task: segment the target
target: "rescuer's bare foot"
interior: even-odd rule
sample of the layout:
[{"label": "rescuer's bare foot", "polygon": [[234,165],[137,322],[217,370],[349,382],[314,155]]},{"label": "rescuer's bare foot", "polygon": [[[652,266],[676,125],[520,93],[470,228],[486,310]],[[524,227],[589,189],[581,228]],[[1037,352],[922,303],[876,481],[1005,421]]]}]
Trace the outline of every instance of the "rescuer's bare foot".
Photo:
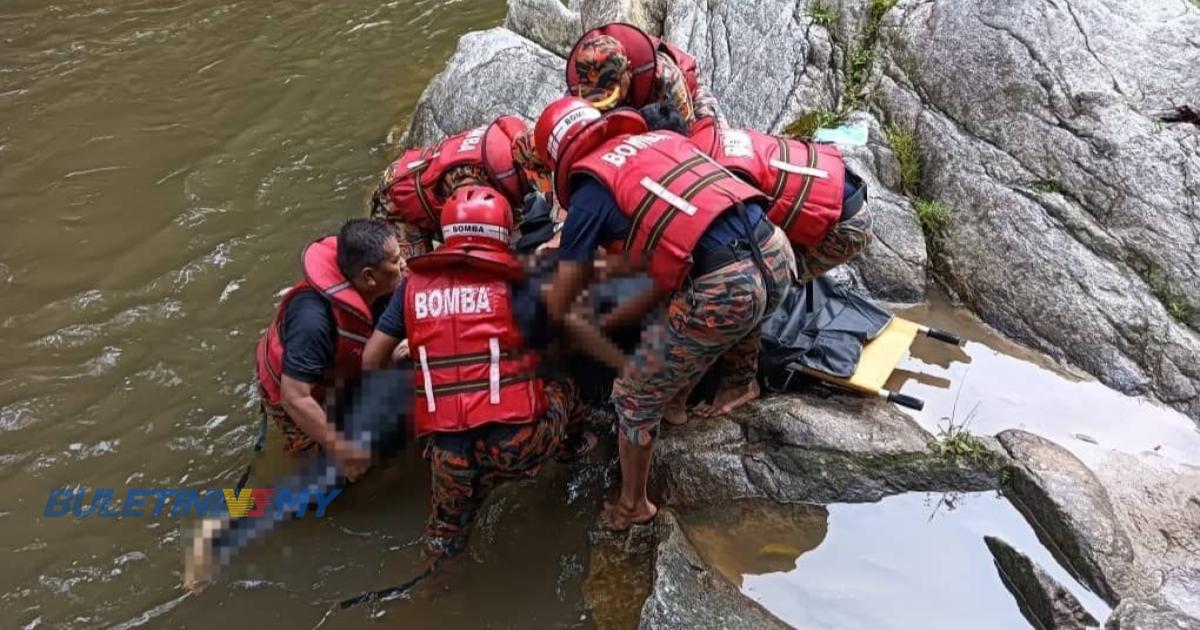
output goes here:
[{"label": "rescuer's bare foot", "polygon": [[747,385],[730,387],[724,386],[717,392],[711,405],[703,405],[697,408],[698,415],[705,417],[711,417],[728,414],[739,407],[759,397],[761,392],[756,380],[751,380]]},{"label": "rescuer's bare foot", "polygon": [[659,508],[646,498],[639,507],[624,506],[620,501],[616,503],[606,503],[600,518],[601,525],[605,529],[611,531],[623,531],[634,525],[646,524],[654,520]]},{"label": "rescuer's bare foot", "polygon": [[688,418],[686,406],[686,399],[682,400],[677,398],[668,403],[664,411],[664,419],[668,424],[676,426],[683,425],[688,422]]}]

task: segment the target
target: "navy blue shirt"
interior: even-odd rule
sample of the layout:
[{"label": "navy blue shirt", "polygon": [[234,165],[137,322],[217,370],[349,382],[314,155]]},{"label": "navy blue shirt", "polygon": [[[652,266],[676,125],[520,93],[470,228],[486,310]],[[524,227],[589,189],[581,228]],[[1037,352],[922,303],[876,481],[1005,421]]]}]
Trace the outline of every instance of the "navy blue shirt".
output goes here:
[{"label": "navy blue shirt", "polygon": [[[337,328],[330,302],[316,291],[303,291],[290,300],[284,312],[283,329],[283,374],[298,381],[311,384],[321,383],[334,364]],[[378,315],[380,306],[385,302],[381,300],[372,306],[372,313]]]},{"label": "navy blue shirt", "polygon": [[[595,249],[601,244],[613,240],[624,240],[632,227],[632,222],[619,208],[614,197],[608,188],[595,179],[588,177],[572,192],[569,211],[562,230],[560,260],[575,262],[593,261]],[[750,237],[735,210],[731,208],[716,219],[702,236],[698,244],[698,249],[706,249]],[[750,225],[756,225],[763,218],[763,211],[759,204],[751,202],[745,205]]]},{"label": "navy blue shirt", "polygon": [[[542,350],[550,343],[552,336],[549,316],[541,297],[541,282],[525,281],[510,283],[510,306],[517,326],[521,334],[524,347],[528,349]],[[376,330],[398,339],[403,339],[407,336],[404,311],[406,281],[402,280],[376,324]]]}]

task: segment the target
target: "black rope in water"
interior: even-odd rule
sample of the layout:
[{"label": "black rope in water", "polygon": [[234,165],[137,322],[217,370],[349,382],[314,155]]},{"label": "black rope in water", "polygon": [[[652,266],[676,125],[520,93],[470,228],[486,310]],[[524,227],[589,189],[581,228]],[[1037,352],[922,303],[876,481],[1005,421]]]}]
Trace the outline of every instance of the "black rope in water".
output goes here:
[{"label": "black rope in water", "polygon": [[433,574],[447,557],[446,554],[442,553],[433,558],[423,571],[403,583],[387,588],[358,595],[340,602],[339,607],[344,609],[367,603],[392,600],[403,595]]}]

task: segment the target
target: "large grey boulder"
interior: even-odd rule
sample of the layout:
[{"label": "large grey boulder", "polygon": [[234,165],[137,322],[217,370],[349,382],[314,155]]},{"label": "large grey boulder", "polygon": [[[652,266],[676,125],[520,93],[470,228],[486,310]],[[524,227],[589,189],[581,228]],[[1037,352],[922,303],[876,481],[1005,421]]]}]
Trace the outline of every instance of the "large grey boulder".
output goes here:
[{"label": "large grey boulder", "polygon": [[1129,598],[1157,601],[1183,614],[1200,619],[1200,471],[1150,457],[1111,452],[1090,470],[1069,452],[1043,438],[1016,429],[1001,433],[998,438],[1013,460],[1006,491],[1011,501],[1029,518],[1046,544],[1057,551],[1067,569],[1112,605]]},{"label": "large grey boulder", "polygon": [[727,419],[694,419],[682,427],[666,427],[656,447],[653,472],[654,484],[668,504],[683,506],[709,504],[744,498],[767,498],[784,502],[845,502],[874,501],[891,494],[908,491],[954,491],[985,490],[997,487],[1000,458],[988,455],[976,461],[952,460],[936,455],[927,447],[931,436],[907,416],[889,405],[853,396],[780,395],[755,401]]},{"label": "large grey boulder", "polygon": [[1013,460],[1006,491],[1008,498],[1033,523],[1044,543],[1058,551],[1065,566],[1073,575],[1110,604],[1115,605],[1130,586],[1129,574],[1133,563],[1133,550],[1127,534],[1118,522],[1108,493],[1093,472],[1068,451],[1044,438],[1019,430],[1007,430],[998,435],[998,439]]},{"label": "large grey boulder", "polygon": [[521,35],[556,54],[565,58],[583,31],[579,13],[568,8],[558,0],[508,0],[505,27]]},{"label": "large grey boulder", "polygon": [[692,630],[700,628],[712,628],[756,630],[783,629],[788,627],[755,602],[742,595],[732,584],[708,567],[687,539],[675,516],[670,511],[662,510],[655,523],[659,540],[654,563],[654,577],[652,590],[642,609],[639,628],[643,630]]},{"label": "large grey boulder", "polygon": [[460,39],[456,50],[444,69],[430,83],[421,96],[401,141],[405,147],[431,144],[451,134],[487,123],[500,115],[516,113],[532,123],[549,102],[565,92],[564,59],[505,28],[495,28],[484,31],[467,33]]},{"label": "large grey boulder", "polygon": [[1106,630],[1200,630],[1200,619],[1184,614],[1160,600],[1131,598],[1123,601],[1113,612],[1105,626]]},{"label": "large grey boulder", "polygon": [[905,0],[884,17],[878,53],[882,72],[874,100],[891,123],[914,128],[925,163],[922,193],[949,205],[954,217],[942,251],[940,275],[986,321],[1006,333],[1086,369],[1111,386],[1130,394],[1149,393],[1200,419],[1200,267],[1195,252],[1200,232],[1200,129],[1191,124],[1161,124],[1153,112],[1197,99],[1200,89],[1199,8],[1184,0],[1016,0],[998,3],[985,0]]}]

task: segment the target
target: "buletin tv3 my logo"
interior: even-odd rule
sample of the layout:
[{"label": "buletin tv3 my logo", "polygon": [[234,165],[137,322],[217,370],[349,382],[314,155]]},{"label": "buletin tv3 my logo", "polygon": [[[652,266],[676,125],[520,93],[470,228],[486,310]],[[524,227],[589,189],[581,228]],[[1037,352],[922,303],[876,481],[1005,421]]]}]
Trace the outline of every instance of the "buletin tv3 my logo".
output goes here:
[{"label": "buletin tv3 my logo", "polygon": [[111,518],[169,517],[174,518],[196,517],[203,518],[230,517],[234,518],[289,514],[299,517],[305,516],[312,507],[315,517],[323,517],[329,505],[341,492],[340,487],[323,491],[307,488],[295,490],[284,488],[245,488],[240,491],[231,488],[217,489],[168,489],[128,488],[122,498],[111,488],[55,488],[50,491],[43,513],[44,517]]}]

